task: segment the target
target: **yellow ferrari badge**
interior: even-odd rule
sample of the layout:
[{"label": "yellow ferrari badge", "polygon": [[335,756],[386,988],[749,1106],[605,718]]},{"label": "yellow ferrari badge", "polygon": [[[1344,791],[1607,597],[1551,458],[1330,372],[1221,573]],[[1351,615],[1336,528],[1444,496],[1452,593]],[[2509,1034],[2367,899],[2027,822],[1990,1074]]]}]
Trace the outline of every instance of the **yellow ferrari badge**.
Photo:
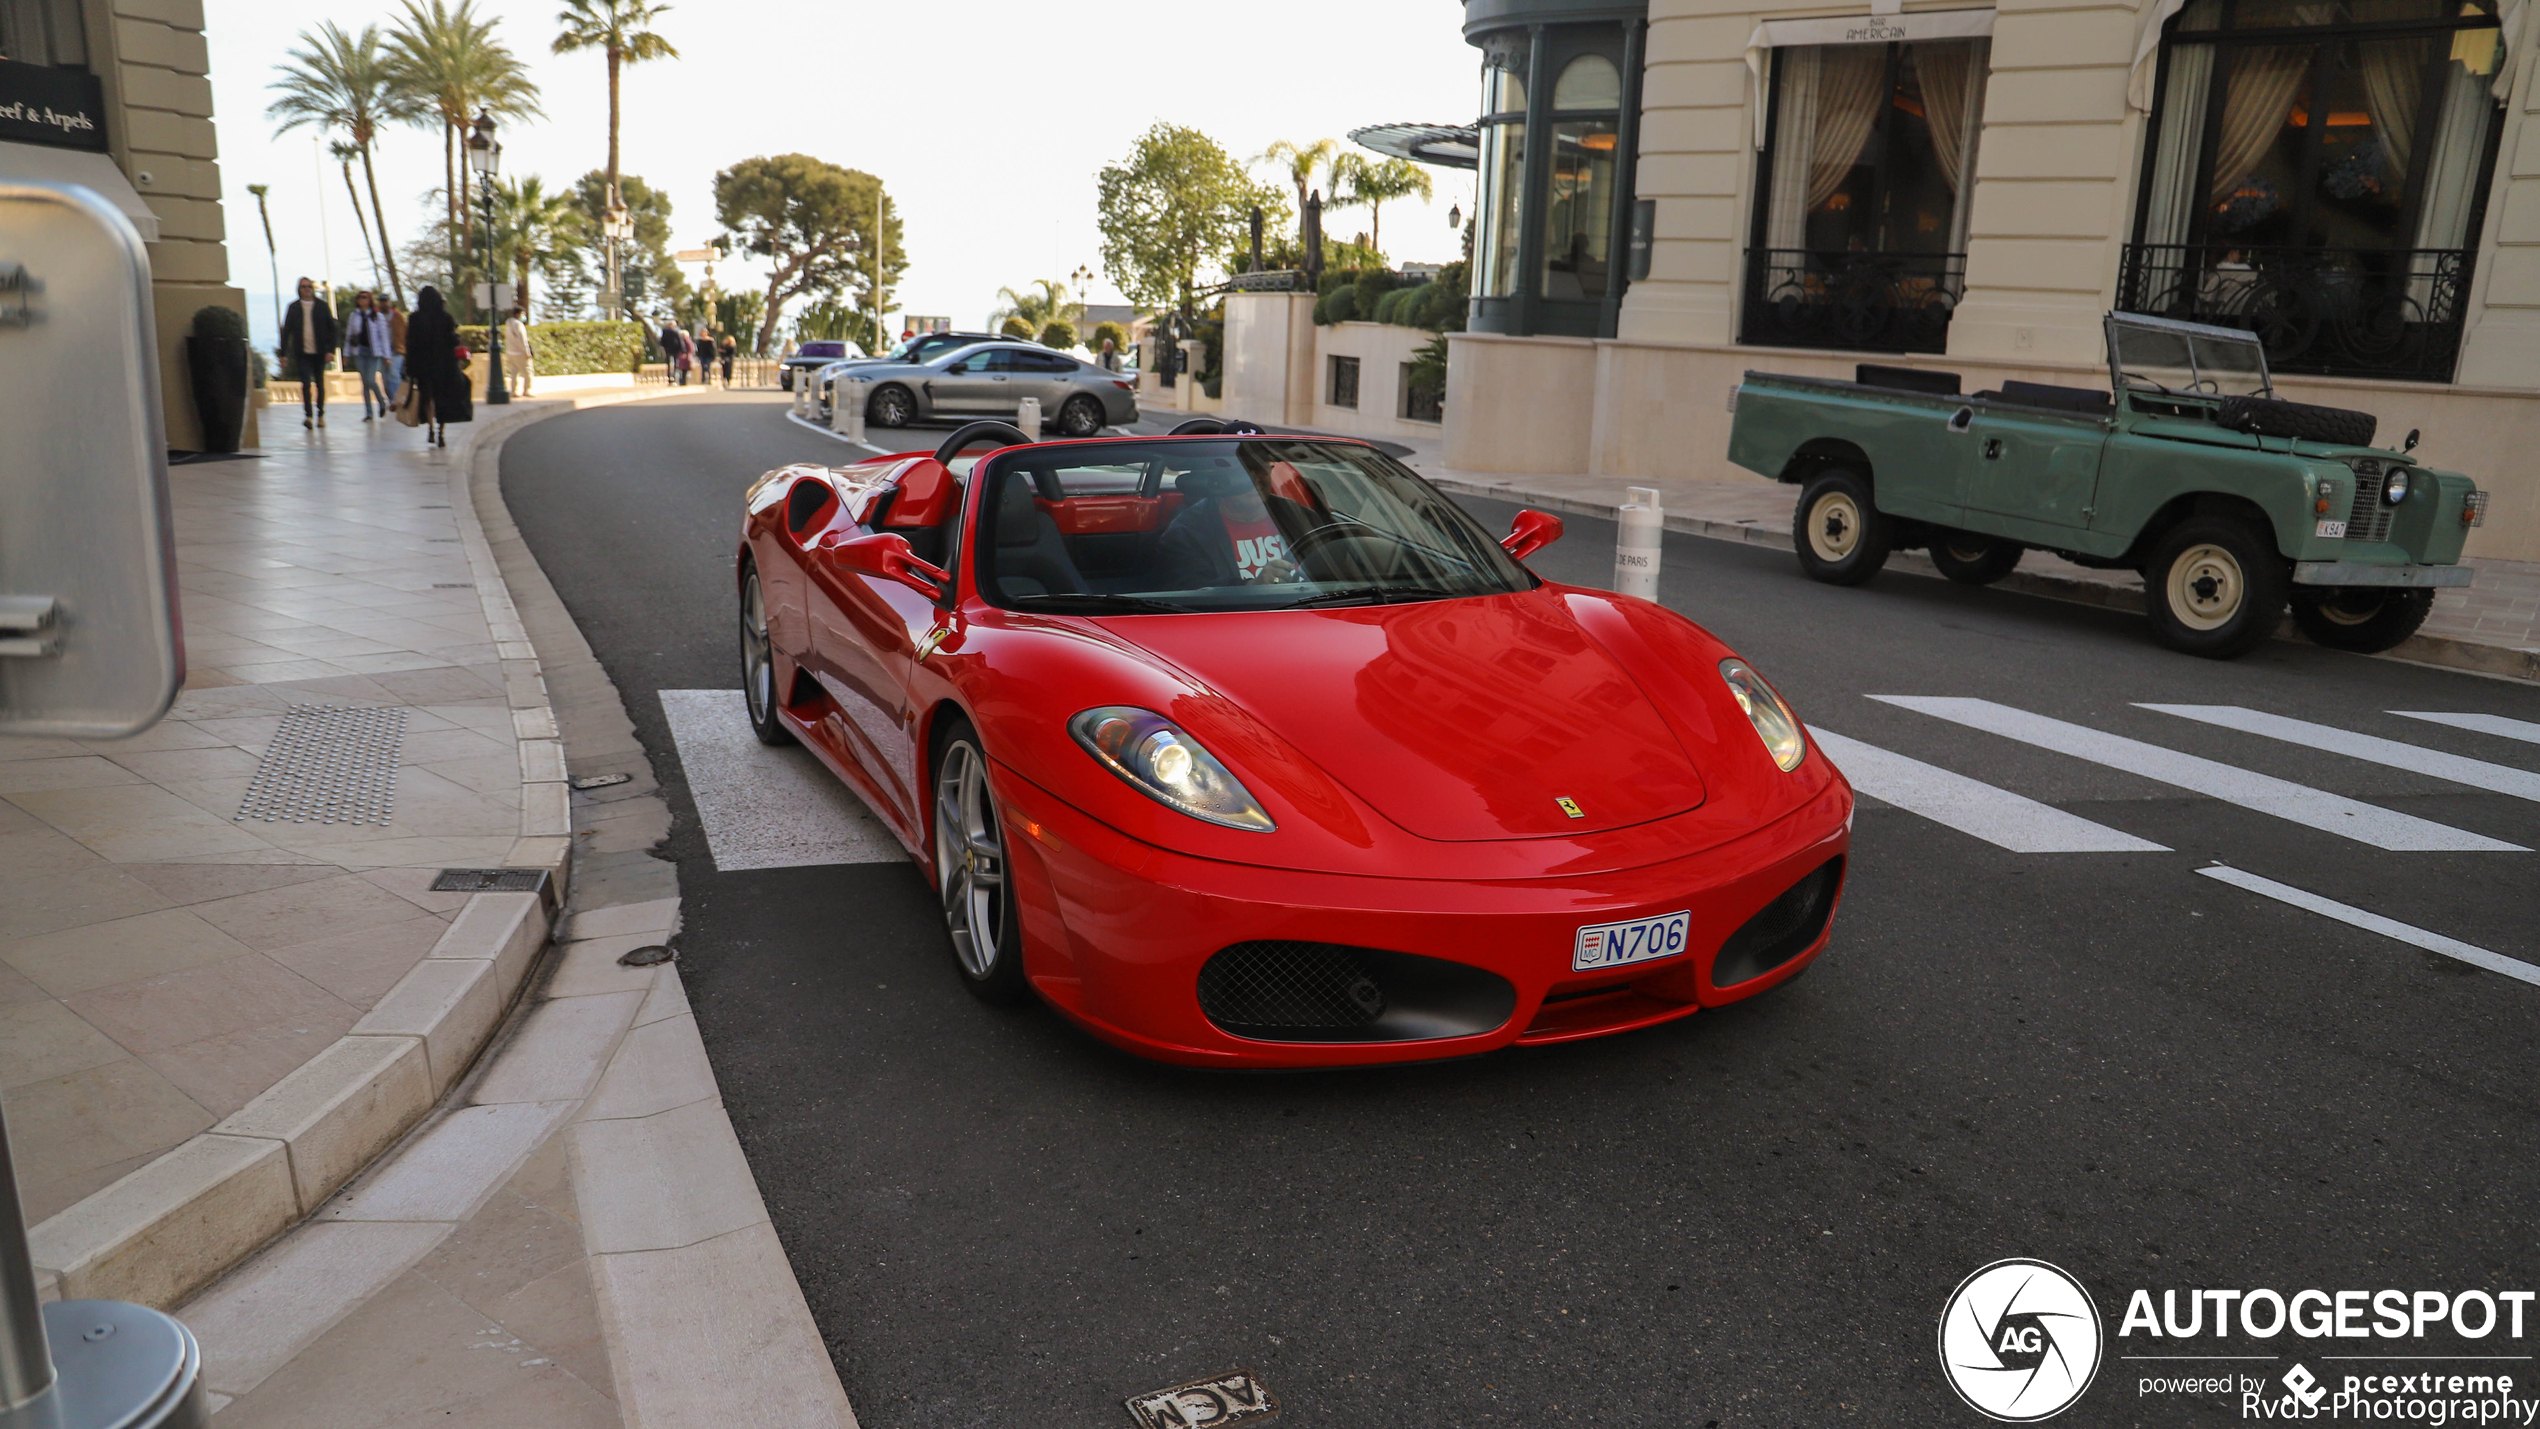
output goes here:
[{"label": "yellow ferrari badge", "polygon": [[1576,802],[1571,797],[1563,796],[1557,798],[1556,802],[1559,807],[1569,818],[1576,819],[1584,818],[1584,813]]}]

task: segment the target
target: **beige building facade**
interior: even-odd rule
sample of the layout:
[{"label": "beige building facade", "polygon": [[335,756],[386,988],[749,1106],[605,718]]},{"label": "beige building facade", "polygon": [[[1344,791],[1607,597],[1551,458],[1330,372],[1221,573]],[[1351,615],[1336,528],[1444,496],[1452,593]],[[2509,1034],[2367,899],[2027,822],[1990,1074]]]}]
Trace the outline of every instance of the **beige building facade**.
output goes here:
[{"label": "beige building facade", "polygon": [[[1848,377],[1857,362],[1946,367],[1977,389],[2008,379],[2105,384],[2101,315],[2117,307],[2250,328],[2266,338],[2283,397],[2374,412],[2387,442],[2422,428],[2423,460],[2472,473],[2494,496],[2470,554],[2540,561],[2540,265],[2540,101],[2531,76],[2530,6],[2515,0],[1923,0],[1757,6],[1752,0],[1649,0],[1645,8],[1550,0],[1467,0],[1466,39],[1484,52],[1474,329],[1451,340],[1443,456],[1462,470],[1642,475],[1720,471],[1733,389],[1747,369]],[[1609,130],[1549,92],[1588,51],[1624,61],[1621,121]],[[1585,286],[1610,297],[1601,314],[1579,298]]]},{"label": "beige building facade", "polygon": [[[152,270],[167,441],[179,451],[200,448],[200,429],[187,385],[184,340],[199,309],[217,304],[245,313],[243,292],[231,285],[202,0],[0,0],[0,177],[84,184],[129,216],[144,239]],[[250,319],[249,329],[260,347],[270,343]],[[246,442],[257,440],[251,406]]]}]

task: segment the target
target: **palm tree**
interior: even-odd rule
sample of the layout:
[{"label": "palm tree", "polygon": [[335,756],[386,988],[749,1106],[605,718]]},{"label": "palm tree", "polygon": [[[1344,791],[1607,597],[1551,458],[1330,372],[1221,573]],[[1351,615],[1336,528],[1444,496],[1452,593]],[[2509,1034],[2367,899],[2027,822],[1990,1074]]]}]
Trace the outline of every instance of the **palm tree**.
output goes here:
[{"label": "palm tree", "polygon": [[1082,301],[1071,295],[1066,285],[1059,280],[1043,279],[1034,281],[1029,292],[1019,293],[1010,288],[1001,288],[998,297],[1001,306],[991,317],[992,323],[1011,317],[1022,320],[1029,328],[1027,335],[1037,333],[1052,322],[1080,323],[1083,315]]},{"label": "palm tree", "polygon": [[404,87],[376,25],[368,25],[356,36],[330,21],[300,36],[304,48],[291,51],[273,87],[280,95],[267,109],[267,118],[277,122],[277,133],[306,126],[341,132],[361,159],[391,289],[402,303],[403,293],[376,181],[373,150],[382,123],[411,121],[417,109],[411,93]]},{"label": "palm tree", "polygon": [[1331,170],[1338,147],[1336,140],[1325,138],[1301,145],[1292,141],[1282,140],[1272,143],[1254,162],[1279,164],[1284,168],[1297,193],[1297,213],[1301,224],[1305,213],[1309,189],[1316,172]]},{"label": "palm tree", "polygon": [[620,167],[620,76],[623,65],[679,57],[675,47],[648,27],[672,7],[649,0],[566,0],[567,8],[557,16],[562,29],[552,44],[553,53],[561,55],[592,49],[601,49],[606,59],[609,100],[607,177],[609,198],[618,198]]},{"label": "palm tree", "polygon": [[329,153],[339,161],[350,202],[354,210],[365,245],[365,255],[373,270],[374,286],[382,284],[379,251],[373,244],[370,223],[352,174],[352,162],[359,152],[357,145],[337,139],[329,144]]},{"label": "palm tree", "polygon": [[503,271],[514,276],[518,285],[517,301],[526,318],[530,311],[531,281],[534,270],[552,274],[562,266],[573,243],[582,235],[585,223],[571,192],[547,193],[539,176],[531,175],[508,181],[497,178],[492,181],[494,254]]},{"label": "palm tree", "polygon": [[1425,200],[1433,197],[1433,184],[1426,167],[1396,157],[1373,162],[1353,152],[1335,160],[1332,167],[1336,196],[1343,205],[1367,204],[1371,211],[1371,248],[1381,252],[1381,204],[1416,195]]},{"label": "palm tree", "polygon": [[473,0],[462,0],[454,7],[442,0],[404,0],[404,15],[386,39],[392,70],[400,90],[414,105],[410,121],[426,127],[438,123],[443,137],[448,246],[453,255],[464,251],[464,218],[472,181],[459,156],[460,137],[480,110],[508,120],[540,116],[538,91],[519,59],[494,35],[498,21],[476,14]]}]

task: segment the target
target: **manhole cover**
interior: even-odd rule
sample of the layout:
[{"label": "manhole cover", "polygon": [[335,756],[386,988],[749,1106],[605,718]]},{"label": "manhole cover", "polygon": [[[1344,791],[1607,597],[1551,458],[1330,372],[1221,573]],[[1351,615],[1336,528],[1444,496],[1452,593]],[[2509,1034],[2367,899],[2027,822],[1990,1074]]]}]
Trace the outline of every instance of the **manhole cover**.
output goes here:
[{"label": "manhole cover", "polygon": [[630,782],[633,776],[627,773],[607,774],[579,776],[571,780],[571,787],[576,790],[591,790],[616,786]]},{"label": "manhole cover", "polygon": [[621,966],[637,967],[654,966],[675,959],[675,951],[664,945],[646,945],[630,950],[617,960]]},{"label": "manhole cover", "polygon": [[234,819],[323,824],[389,824],[392,818],[397,766],[408,711],[401,707],[345,707],[299,704],[288,708],[257,768]]},{"label": "manhole cover", "polygon": [[1209,1429],[1239,1421],[1268,1418],[1278,1413],[1278,1403],[1247,1368],[1135,1396],[1123,1401],[1138,1429]]},{"label": "manhole cover", "polygon": [[478,869],[451,868],[441,870],[431,885],[431,892],[544,892],[550,871],[542,869],[482,868]]}]

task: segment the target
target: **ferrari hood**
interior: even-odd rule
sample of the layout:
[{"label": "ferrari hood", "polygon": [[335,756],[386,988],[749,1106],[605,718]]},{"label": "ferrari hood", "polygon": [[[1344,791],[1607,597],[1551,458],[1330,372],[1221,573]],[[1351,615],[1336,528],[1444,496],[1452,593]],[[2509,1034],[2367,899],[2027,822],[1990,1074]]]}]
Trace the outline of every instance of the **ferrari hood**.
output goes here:
[{"label": "ferrari hood", "polygon": [[1336,610],[1104,621],[1114,633],[1143,646],[1245,708],[1369,805],[1412,834],[1435,840],[1469,841],[1587,833],[1684,813],[1704,800],[1702,780],[1669,727],[1624,669],[1578,627],[1564,603],[1540,590],[1503,596]]}]

